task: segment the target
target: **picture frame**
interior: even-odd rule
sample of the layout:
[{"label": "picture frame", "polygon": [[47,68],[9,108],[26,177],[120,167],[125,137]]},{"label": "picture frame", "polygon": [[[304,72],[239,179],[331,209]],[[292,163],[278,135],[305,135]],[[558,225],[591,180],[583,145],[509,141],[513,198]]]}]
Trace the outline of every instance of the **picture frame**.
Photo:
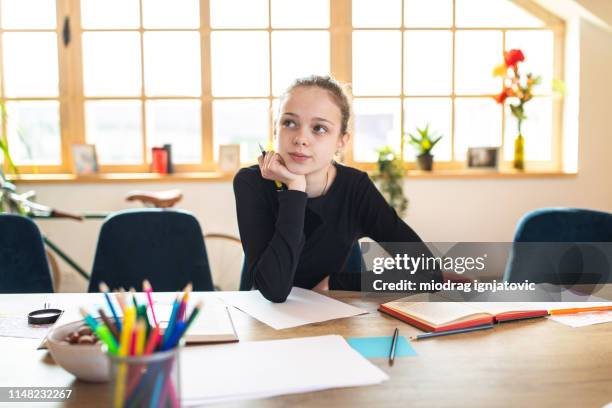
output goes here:
[{"label": "picture frame", "polygon": [[469,147],[467,153],[467,166],[469,169],[498,170],[499,168],[500,147]]},{"label": "picture frame", "polygon": [[91,144],[73,144],[72,147],[73,169],[74,173],[78,175],[87,175],[96,174],[98,171],[98,165],[95,145]]},{"label": "picture frame", "polygon": [[229,144],[225,145],[219,145],[219,161],[218,165],[221,172],[228,173],[232,173],[236,171],[240,168],[240,144]]}]

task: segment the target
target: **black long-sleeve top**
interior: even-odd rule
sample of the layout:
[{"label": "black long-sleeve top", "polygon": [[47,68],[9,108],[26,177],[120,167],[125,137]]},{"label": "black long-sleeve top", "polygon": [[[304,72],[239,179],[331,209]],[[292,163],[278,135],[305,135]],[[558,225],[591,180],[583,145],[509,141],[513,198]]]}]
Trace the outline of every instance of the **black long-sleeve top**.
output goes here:
[{"label": "black long-sleeve top", "polygon": [[264,179],[257,165],[241,169],[233,180],[239,229],[249,274],[255,286],[269,301],[284,302],[294,286],[311,289],[329,274],[329,289],[360,290],[359,275],[351,271],[345,271],[345,265],[352,247],[359,238],[368,237],[378,242],[422,242],[419,237],[396,213],[388,204],[365,172],[335,163],[337,171],[336,178],[325,195],[308,199],[306,192],[292,190],[278,191],[273,181]]}]

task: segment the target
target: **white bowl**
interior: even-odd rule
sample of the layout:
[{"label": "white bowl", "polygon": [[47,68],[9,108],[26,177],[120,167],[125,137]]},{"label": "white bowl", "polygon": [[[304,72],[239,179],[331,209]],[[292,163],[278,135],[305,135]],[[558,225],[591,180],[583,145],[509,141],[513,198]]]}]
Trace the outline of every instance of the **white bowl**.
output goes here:
[{"label": "white bowl", "polygon": [[68,334],[76,330],[84,324],[82,320],[53,328],[47,336],[47,346],[55,362],[67,371],[71,373],[81,380],[89,382],[107,382],[109,379],[110,365],[109,360],[102,350],[102,344],[89,345],[69,344],[63,340]]}]

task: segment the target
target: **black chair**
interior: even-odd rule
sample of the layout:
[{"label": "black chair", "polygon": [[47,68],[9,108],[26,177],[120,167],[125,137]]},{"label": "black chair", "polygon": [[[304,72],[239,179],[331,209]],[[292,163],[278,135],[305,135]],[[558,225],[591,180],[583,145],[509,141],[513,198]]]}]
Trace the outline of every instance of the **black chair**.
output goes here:
[{"label": "black chair", "polygon": [[544,208],[527,213],[518,223],[511,252],[507,263],[504,279],[510,282],[522,282],[526,280],[536,283],[548,283],[560,285],[577,284],[596,284],[612,282],[611,264],[612,260],[612,214],[593,210],[565,208]]},{"label": "black chair", "polygon": [[120,211],[108,217],[103,224],[99,236],[88,292],[97,292],[99,284],[102,280],[111,288],[123,287],[127,289],[133,287],[139,290],[144,279],[148,279],[155,291],[177,291],[183,289],[188,282],[192,282],[194,291],[214,291],[205,244],[199,223],[193,215],[184,211],[161,209],[139,209]]},{"label": "black chair", "polygon": [[[344,268],[345,272],[357,273],[361,273],[363,261],[361,249],[357,240],[353,245],[350,252]],[[243,264],[241,275],[239,290],[242,291],[248,291],[253,289],[253,283],[252,276],[248,273],[247,264],[246,258],[245,257]]]},{"label": "black chair", "polygon": [[52,280],[41,234],[35,223],[30,219],[21,215],[9,214],[0,214],[0,293],[46,293],[53,292]]}]

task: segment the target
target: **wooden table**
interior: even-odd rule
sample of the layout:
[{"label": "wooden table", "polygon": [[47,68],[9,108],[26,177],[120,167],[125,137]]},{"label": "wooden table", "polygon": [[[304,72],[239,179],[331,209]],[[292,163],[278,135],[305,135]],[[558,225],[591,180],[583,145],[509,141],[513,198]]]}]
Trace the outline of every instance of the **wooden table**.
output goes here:
[{"label": "wooden table", "polygon": [[[375,386],[339,389],[256,400],[241,401],[223,406],[273,407],[310,406],[344,407],[349,406],[418,406],[475,406],[492,407],[501,406],[600,407],[612,401],[612,323],[578,328],[571,328],[546,319],[534,319],[500,325],[492,330],[461,334],[413,342],[418,356],[398,358],[394,366],[389,368],[386,359],[376,359],[372,362],[389,374],[391,380]],[[55,364],[46,351],[35,350],[38,340],[0,338],[0,386],[64,386],[74,389],[71,400],[55,406],[108,407],[111,402],[108,384],[90,384],[81,382]],[[367,315],[277,331],[237,310],[231,311],[241,341],[273,339],[333,334],[339,334],[346,337],[391,335],[395,327],[399,327],[401,335],[408,336],[419,333],[417,329],[376,311],[379,303],[397,298],[397,295],[379,295],[350,292],[327,292],[330,296],[370,311]],[[22,301],[27,302],[29,297],[41,295],[25,295]]]}]

